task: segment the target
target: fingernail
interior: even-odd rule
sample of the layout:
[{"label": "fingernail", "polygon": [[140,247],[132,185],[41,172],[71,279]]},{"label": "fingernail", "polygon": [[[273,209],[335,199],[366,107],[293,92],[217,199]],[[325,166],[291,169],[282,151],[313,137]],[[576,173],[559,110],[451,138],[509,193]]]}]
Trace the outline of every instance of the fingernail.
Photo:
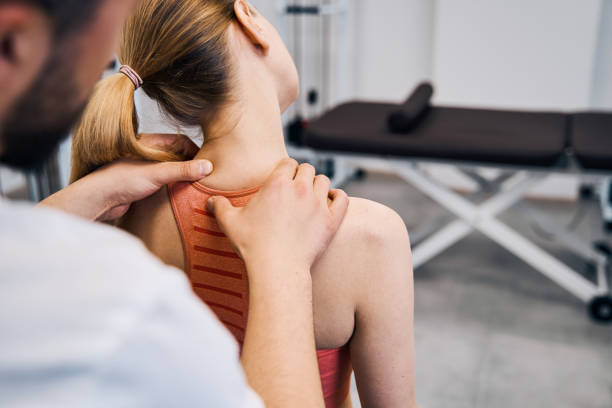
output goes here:
[{"label": "fingernail", "polygon": [[212,212],[214,208],[214,197],[210,197],[207,201],[206,203],[206,207],[208,211]]},{"label": "fingernail", "polygon": [[208,175],[212,172],[213,168],[213,166],[211,162],[206,160],[204,160],[200,162],[200,171],[203,176],[207,176]]}]

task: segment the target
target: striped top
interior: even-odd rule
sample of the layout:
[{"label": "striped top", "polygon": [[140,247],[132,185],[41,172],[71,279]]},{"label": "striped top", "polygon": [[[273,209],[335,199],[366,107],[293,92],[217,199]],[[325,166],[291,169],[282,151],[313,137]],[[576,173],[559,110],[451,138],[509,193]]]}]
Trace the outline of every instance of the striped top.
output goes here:
[{"label": "striped top", "polygon": [[[257,191],[258,187],[240,191],[220,191],[207,188],[197,183],[175,183],[168,188],[173,211],[179,228],[184,250],[185,270],[195,292],[212,310],[242,346],[244,339],[247,320],[249,299],[248,282],[245,264],[233,249],[229,240],[221,231],[213,215],[205,211],[205,203],[210,196],[226,196],[234,206],[245,206]],[[352,370],[348,345],[341,348],[317,351],[326,408],[340,407],[348,397]]]}]

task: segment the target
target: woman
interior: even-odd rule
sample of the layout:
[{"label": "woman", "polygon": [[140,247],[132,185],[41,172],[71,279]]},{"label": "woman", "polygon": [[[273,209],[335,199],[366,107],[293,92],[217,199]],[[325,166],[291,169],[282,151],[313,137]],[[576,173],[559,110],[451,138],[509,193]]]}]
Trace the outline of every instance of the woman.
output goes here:
[{"label": "woman", "polygon": [[[108,77],[99,84],[75,133],[73,145],[73,181],[100,166],[119,158],[143,158],[156,161],[177,160],[172,154],[142,147],[137,140],[138,121],[134,105],[134,91],[141,85],[147,94],[159,103],[163,111],[180,125],[201,126],[206,141],[196,157],[211,160],[216,166],[213,175],[198,183],[178,183],[132,207],[121,226],[140,237],[151,251],[167,263],[186,271],[197,294],[208,304],[240,343],[243,339],[249,305],[245,266],[204,207],[207,198],[213,195],[226,195],[234,205],[245,205],[279,160],[287,156],[282,130],[281,115],[298,97],[298,76],[292,59],[275,29],[244,0],[144,0],[125,26],[119,56],[124,66],[122,72]],[[412,271],[408,236],[401,218],[388,208],[367,200],[352,198],[347,216],[334,240],[312,270],[315,333],[322,381],[327,407],[349,407],[349,378],[353,368],[363,406],[414,407],[413,296]],[[316,182],[323,188],[329,188],[329,180],[319,175]]]}]

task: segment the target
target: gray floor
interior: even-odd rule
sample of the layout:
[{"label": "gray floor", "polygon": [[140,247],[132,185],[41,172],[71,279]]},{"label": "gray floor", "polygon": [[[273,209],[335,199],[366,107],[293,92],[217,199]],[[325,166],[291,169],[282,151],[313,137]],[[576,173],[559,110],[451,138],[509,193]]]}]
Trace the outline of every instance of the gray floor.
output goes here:
[{"label": "gray floor", "polygon": [[[600,326],[590,321],[583,303],[483,236],[475,233],[415,272],[415,296],[416,380],[417,396],[421,408],[456,407],[573,407],[587,408],[612,407],[612,326]],[[422,220],[444,213],[443,209],[410,186],[391,176],[370,174],[365,180],[351,182],[345,188],[350,195],[373,199],[389,206],[401,214],[410,231]],[[533,233],[512,209],[502,218],[578,270],[585,270],[583,261]],[[591,240],[602,236],[600,220],[596,204],[589,204],[578,231]],[[548,214],[566,225],[577,209],[575,204],[565,203],[534,203],[547,210]]]}]

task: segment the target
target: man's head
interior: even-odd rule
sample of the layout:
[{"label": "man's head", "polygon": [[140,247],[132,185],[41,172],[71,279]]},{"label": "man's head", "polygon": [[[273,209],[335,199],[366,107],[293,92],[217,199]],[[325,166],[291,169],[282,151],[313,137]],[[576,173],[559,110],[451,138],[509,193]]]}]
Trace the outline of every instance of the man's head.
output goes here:
[{"label": "man's head", "polygon": [[31,168],[42,162],[68,133],[70,128],[78,118],[92,89],[115,52],[122,24],[137,0],[0,0],[0,162],[20,168]]}]

